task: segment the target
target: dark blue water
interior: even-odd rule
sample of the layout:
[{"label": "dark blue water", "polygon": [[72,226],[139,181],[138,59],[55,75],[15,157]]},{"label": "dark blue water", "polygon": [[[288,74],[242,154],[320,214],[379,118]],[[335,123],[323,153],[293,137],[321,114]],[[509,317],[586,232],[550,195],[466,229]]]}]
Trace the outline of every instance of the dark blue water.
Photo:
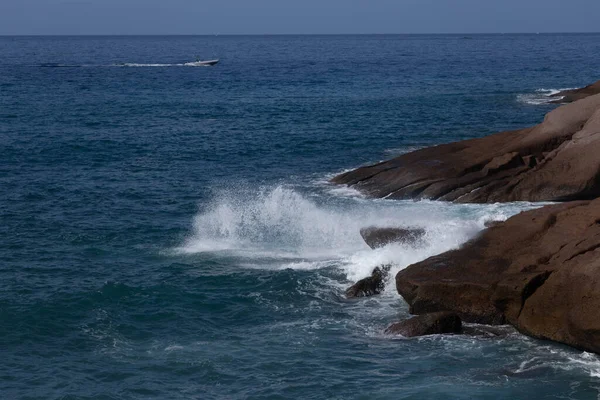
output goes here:
[{"label": "dark blue water", "polygon": [[[382,335],[386,325],[408,316],[407,307],[391,285],[381,297],[360,301],[344,300],[343,290],[382,262],[394,262],[394,270],[461,244],[482,229],[486,218],[506,218],[532,204],[456,205],[442,203],[368,200],[349,190],[326,184],[332,174],[420,147],[474,137],[536,123],[553,107],[544,96],[553,89],[582,86],[597,80],[600,35],[501,35],[491,36],[331,36],[216,37],[0,37],[0,331],[0,397],[10,399],[254,399],[279,398],[436,399],[597,398],[600,392],[600,360],[594,355],[525,337],[509,330],[503,338],[436,336],[409,340]],[[426,227],[427,243],[417,248],[392,246],[372,252],[357,234],[361,226],[392,223]],[[222,60],[213,68],[187,67],[198,56]]]}]

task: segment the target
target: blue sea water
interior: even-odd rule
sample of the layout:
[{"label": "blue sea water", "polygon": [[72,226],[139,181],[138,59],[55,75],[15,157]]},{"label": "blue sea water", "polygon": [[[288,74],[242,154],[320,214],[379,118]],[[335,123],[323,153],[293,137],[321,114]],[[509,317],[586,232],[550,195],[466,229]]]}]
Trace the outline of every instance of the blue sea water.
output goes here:
[{"label": "blue sea water", "polygon": [[[407,305],[394,290],[393,279],[382,296],[358,301],[345,300],[343,290],[382,263],[393,262],[395,272],[412,263],[457,246],[477,234],[487,219],[508,217],[534,204],[455,205],[440,202],[375,200],[326,182],[338,172],[423,147],[535,124],[553,107],[545,96],[556,89],[582,86],[598,79],[599,34],[549,35],[103,37],[0,37],[0,396],[7,399],[592,399],[600,396],[600,359],[595,355],[527,337],[508,329],[502,338],[441,335],[408,340],[382,334],[388,324],[408,317]],[[428,230],[425,243],[416,247],[390,246],[374,251],[361,242],[359,228],[375,224],[420,226]],[[197,56],[222,59],[216,67],[187,67]]]}]

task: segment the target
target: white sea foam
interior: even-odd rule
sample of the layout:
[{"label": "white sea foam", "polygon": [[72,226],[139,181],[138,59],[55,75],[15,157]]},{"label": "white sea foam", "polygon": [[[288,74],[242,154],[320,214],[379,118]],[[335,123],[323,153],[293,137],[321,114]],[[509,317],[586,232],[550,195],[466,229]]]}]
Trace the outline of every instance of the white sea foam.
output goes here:
[{"label": "white sea foam", "polygon": [[[550,369],[566,371],[583,371],[591,377],[596,378],[600,378],[600,358],[596,355],[591,353],[585,352],[580,353],[573,350],[564,350],[550,346],[538,346],[532,341],[532,348],[526,353],[528,357],[520,363],[519,367],[513,372],[516,374],[523,374],[542,369]],[[524,338],[525,341],[531,342],[531,340]]]},{"label": "white sea foam", "polygon": [[149,63],[125,63],[121,64],[115,64],[111,66],[120,67],[166,67],[177,66],[181,66],[184,64],[169,64]]},{"label": "white sea foam", "polygon": [[[177,253],[185,254],[225,252],[227,256],[233,255],[244,260],[238,263],[249,267],[277,269],[288,268],[305,270],[335,267],[344,272],[349,280],[353,281],[369,275],[373,268],[382,264],[393,264],[393,273],[410,264],[458,246],[471,238],[484,227],[484,222],[488,220],[503,220],[517,212],[532,207],[529,203],[496,204],[488,205],[466,205],[429,201],[395,201],[333,196],[331,192],[321,195],[306,196],[291,188],[280,186],[256,191],[238,190],[219,194],[195,217],[191,234],[182,246],[176,249]],[[426,232],[425,241],[413,246],[396,244],[372,251],[360,237],[360,229],[368,226],[395,226],[424,228]]]},{"label": "white sea foam", "polygon": [[535,93],[521,94],[517,95],[517,99],[519,102],[531,105],[538,105],[549,104],[554,101],[560,100],[564,97],[551,97],[564,90],[571,90],[574,88],[552,89],[547,89],[543,88],[535,91]]},{"label": "white sea foam", "polygon": [[423,146],[405,146],[407,147],[392,148],[384,150],[385,155],[397,156],[408,153],[413,152],[417,150],[419,150],[423,148]]},{"label": "white sea foam", "polygon": [[324,176],[320,176],[315,179],[312,183],[316,186],[322,188],[332,195],[340,197],[355,198],[365,198],[365,195],[356,189],[352,187],[345,185],[332,184],[331,181],[334,177],[355,170],[353,169],[347,169],[332,173],[328,174]]}]

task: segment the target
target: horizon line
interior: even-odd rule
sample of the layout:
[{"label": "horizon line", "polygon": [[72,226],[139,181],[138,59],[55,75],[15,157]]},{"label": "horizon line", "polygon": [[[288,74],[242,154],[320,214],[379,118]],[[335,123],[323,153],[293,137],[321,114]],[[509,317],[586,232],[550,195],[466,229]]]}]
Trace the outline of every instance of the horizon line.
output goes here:
[{"label": "horizon line", "polygon": [[103,33],[85,34],[73,34],[69,33],[47,34],[0,34],[0,37],[49,37],[53,36],[58,37],[103,37],[127,37],[146,36],[150,37],[155,36],[185,36],[189,37],[194,36],[205,36],[209,37],[228,36],[420,36],[443,35],[451,36],[466,35],[542,35],[564,34],[567,35],[600,34],[600,31],[576,31],[552,32],[548,31],[546,32],[463,32],[453,33],[447,32],[415,33],[217,33],[209,34],[207,33],[195,34],[168,33],[164,34],[156,33],[101,34]]}]

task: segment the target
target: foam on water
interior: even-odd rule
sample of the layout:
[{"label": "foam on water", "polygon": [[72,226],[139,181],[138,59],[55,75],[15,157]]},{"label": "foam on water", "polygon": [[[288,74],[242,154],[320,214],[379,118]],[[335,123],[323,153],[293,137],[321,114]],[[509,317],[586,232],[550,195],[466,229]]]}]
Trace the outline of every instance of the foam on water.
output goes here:
[{"label": "foam on water", "polygon": [[342,185],[332,184],[331,181],[336,176],[352,171],[354,169],[346,169],[333,173],[327,174],[324,176],[319,176],[313,180],[312,184],[324,190],[330,194],[337,197],[358,198],[365,198],[364,194],[352,187],[346,185]]},{"label": "foam on water", "polygon": [[[331,190],[324,193],[301,193],[298,189],[282,186],[255,191],[249,190],[239,190],[219,193],[195,218],[191,235],[176,251],[184,254],[209,253],[233,255],[244,259],[243,265],[274,269],[288,268],[305,270],[337,267],[345,272],[348,279],[354,281],[370,274],[373,268],[382,264],[393,264],[393,273],[410,264],[456,247],[468,240],[481,230],[486,220],[502,220],[522,210],[535,207],[528,203],[481,205],[466,205],[429,201],[395,201],[331,195]],[[360,236],[360,229],[369,226],[394,226],[422,228],[426,230],[425,241],[413,246],[396,244],[375,250],[370,249]]]},{"label": "foam on water", "polygon": [[208,67],[213,65],[204,64],[200,64],[197,62],[188,62],[184,63],[125,63],[105,64],[101,65],[95,64],[71,64],[49,63],[45,63],[34,65],[43,68],[70,68],[93,67]]},{"label": "foam on water", "polygon": [[393,148],[392,148],[384,150],[385,155],[395,156],[394,157],[419,150],[423,148],[423,146],[405,146],[407,147]]},{"label": "foam on water", "polygon": [[564,90],[571,90],[574,88],[548,89],[542,88],[535,91],[535,93],[521,94],[517,95],[517,99],[519,102],[531,105],[539,105],[550,104],[555,101],[561,100],[564,97],[551,97]]},{"label": "foam on water", "polygon": [[188,62],[184,63],[129,63],[113,64],[109,66],[116,67],[207,67],[212,65],[201,65],[196,62]]},{"label": "foam on water", "polygon": [[[527,358],[521,362],[514,372],[516,374],[527,374],[537,370],[546,369],[560,370],[565,371],[582,370],[589,374],[590,377],[596,378],[600,377],[600,359],[597,355],[586,352],[578,352],[570,349],[566,350],[562,350],[552,346],[539,346],[532,342],[531,348],[527,353]],[[524,342],[531,342],[531,339],[523,337]]]}]

